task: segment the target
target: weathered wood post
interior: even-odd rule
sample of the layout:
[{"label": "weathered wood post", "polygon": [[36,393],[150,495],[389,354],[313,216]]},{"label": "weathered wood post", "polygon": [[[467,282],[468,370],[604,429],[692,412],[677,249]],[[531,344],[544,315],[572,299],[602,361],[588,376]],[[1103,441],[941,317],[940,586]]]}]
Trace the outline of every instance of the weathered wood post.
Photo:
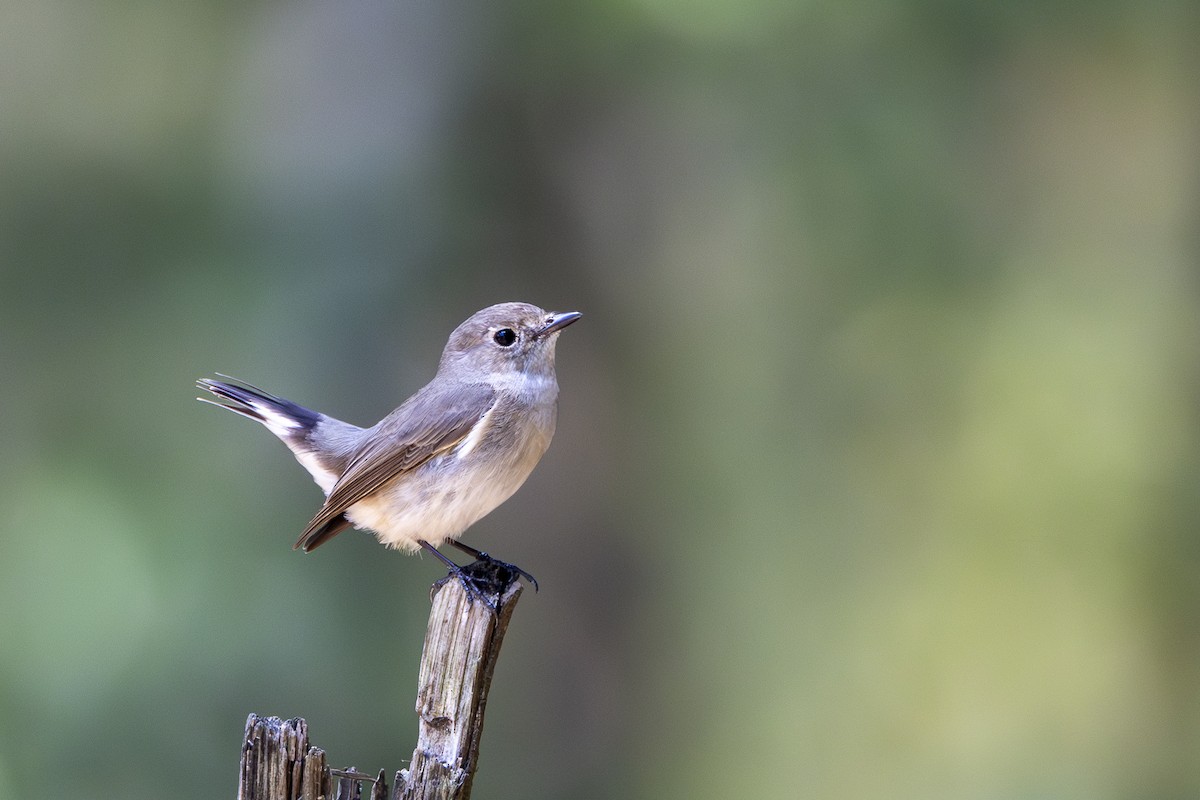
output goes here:
[{"label": "weathered wood post", "polygon": [[477,600],[472,601],[457,580],[450,580],[435,594],[421,660],[416,708],[419,719],[418,742],[407,770],[403,771],[404,789],[398,796],[404,800],[444,800],[469,798],[478,755],[486,702],[502,641],[521,591],[520,584],[513,582],[502,592],[495,612]]},{"label": "weathered wood post", "polygon": [[263,718],[251,713],[247,721],[241,756],[238,795],[239,800],[291,800],[329,796],[331,776],[322,750],[309,746],[307,724],[303,719],[297,718],[284,721],[277,717]]},{"label": "weathered wood post", "polygon": [[[416,708],[419,720],[417,742],[408,769],[397,771],[390,800],[468,800],[477,764],[486,703],[500,648],[522,587],[505,570],[504,580],[494,584],[490,597],[496,608],[469,596],[459,580],[452,579],[436,584],[420,667]],[[369,800],[389,800],[386,776],[382,770],[376,778],[353,770],[330,770],[323,750],[309,745],[306,721],[299,719],[260,718],[251,713],[241,754],[238,800],[358,800],[364,783],[370,783]]]}]

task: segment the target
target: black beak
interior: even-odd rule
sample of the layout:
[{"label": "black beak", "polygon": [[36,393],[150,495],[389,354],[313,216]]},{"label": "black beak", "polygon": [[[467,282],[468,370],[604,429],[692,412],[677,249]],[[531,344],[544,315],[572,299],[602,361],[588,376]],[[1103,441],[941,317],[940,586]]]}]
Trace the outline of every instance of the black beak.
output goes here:
[{"label": "black beak", "polygon": [[548,319],[546,324],[534,333],[535,338],[542,338],[551,334],[557,332],[578,320],[583,316],[580,312],[562,312],[552,314]]}]

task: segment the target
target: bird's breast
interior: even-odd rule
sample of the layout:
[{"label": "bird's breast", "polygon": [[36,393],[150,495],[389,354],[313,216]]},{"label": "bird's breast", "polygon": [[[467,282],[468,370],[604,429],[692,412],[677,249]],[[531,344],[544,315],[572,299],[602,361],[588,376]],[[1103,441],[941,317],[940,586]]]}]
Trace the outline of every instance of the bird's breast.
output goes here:
[{"label": "bird's breast", "polygon": [[419,540],[426,540],[435,547],[454,537],[509,498],[525,481],[549,446],[555,427],[555,406],[508,403],[501,401],[487,411],[458,446],[397,477],[374,494],[348,509],[348,518],[358,527],[375,531],[381,542],[392,547],[411,551],[419,548]]}]

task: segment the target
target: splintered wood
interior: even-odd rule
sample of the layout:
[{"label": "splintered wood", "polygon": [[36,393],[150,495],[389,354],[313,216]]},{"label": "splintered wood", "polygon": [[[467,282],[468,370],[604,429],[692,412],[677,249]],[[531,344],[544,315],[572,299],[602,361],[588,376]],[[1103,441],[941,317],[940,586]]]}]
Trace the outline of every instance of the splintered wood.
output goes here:
[{"label": "splintered wood", "polygon": [[489,603],[469,595],[458,579],[443,581],[434,594],[419,673],[417,701],[418,741],[408,768],[396,774],[391,795],[384,772],[375,777],[353,769],[330,770],[323,750],[309,745],[307,725],[303,719],[261,718],[252,713],[247,721],[240,766],[238,800],[362,800],[366,785],[369,800],[468,800],[477,764],[486,702],[501,644],[522,589],[517,582],[506,583],[488,596]]},{"label": "splintered wood", "polygon": [[306,721],[298,718],[284,721],[277,717],[261,718],[252,713],[247,721],[241,759],[238,793],[238,800],[317,800],[329,797],[330,779],[324,753],[321,749],[309,746]]},{"label": "splintered wood", "polygon": [[464,800],[469,797],[477,762],[487,696],[502,642],[522,587],[512,582],[499,597],[496,611],[476,599],[471,599],[458,581],[450,579],[440,588],[434,598],[419,674],[416,708],[419,719],[418,742],[408,770],[402,771],[405,785],[399,796],[405,800]]}]

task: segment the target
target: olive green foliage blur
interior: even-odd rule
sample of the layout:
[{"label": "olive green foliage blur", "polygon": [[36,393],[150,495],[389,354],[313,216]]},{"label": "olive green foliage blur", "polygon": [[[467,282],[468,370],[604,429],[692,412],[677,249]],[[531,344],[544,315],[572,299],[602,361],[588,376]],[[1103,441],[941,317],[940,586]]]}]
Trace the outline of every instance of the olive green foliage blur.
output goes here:
[{"label": "olive green foliage blur", "polygon": [[0,798],[229,798],[247,713],[303,716],[334,765],[402,769],[417,731],[412,706],[434,560],[402,557],[351,531],[308,556],[289,549],[320,501],[320,490],[266,430],[194,402],[193,380],[219,370],[360,425],[374,422],[430,377],[447,333],[476,308],[512,299],[586,314],[559,342],[560,425],[548,456],[517,496],[463,538],[531,571],[542,586],[521,599],[493,685],[476,792],[480,798],[1172,798],[1200,796],[1200,350],[1197,231],[1200,6],[1185,3],[932,1],[861,3],[698,0],[200,3],[6,1],[0,11]]}]

